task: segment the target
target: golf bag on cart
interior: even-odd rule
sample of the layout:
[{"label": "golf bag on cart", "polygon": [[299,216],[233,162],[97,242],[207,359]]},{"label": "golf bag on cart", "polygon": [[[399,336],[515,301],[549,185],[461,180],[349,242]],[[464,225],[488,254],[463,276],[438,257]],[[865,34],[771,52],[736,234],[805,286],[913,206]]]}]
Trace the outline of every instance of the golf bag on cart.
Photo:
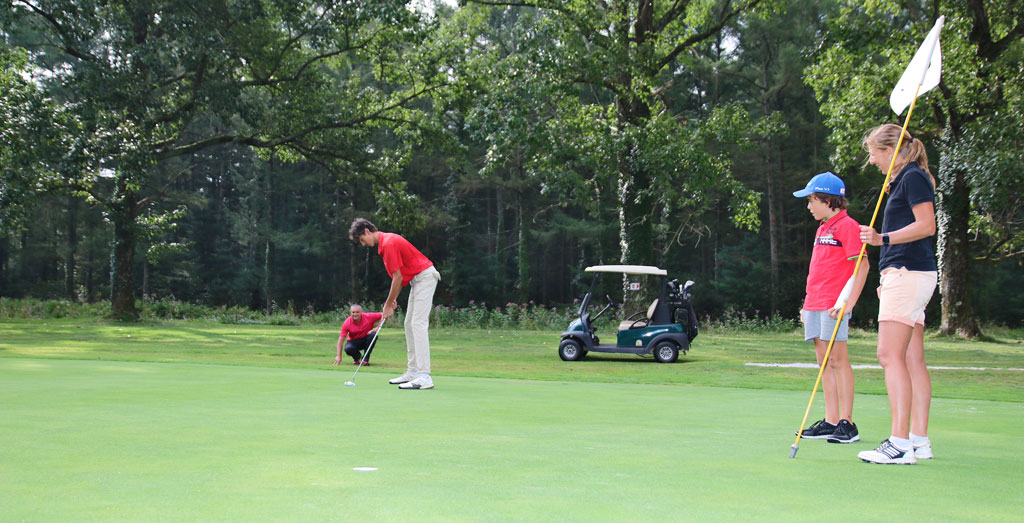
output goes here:
[{"label": "golf bag on cart", "polygon": [[687,336],[690,341],[696,338],[699,332],[696,315],[693,306],[689,301],[690,295],[690,288],[694,285],[694,281],[687,281],[685,285],[680,286],[678,280],[674,279],[668,282],[669,288],[669,293],[667,300],[671,313],[672,322],[685,325],[684,329]]}]

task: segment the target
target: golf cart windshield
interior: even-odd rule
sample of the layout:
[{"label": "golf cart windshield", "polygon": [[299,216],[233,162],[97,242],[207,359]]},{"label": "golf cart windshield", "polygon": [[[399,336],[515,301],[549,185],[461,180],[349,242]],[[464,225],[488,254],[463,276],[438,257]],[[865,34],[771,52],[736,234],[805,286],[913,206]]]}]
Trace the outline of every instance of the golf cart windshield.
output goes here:
[{"label": "golf cart windshield", "polygon": [[[623,282],[626,288],[616,292],[623,292],[630,294],[644,295],[644,288],[654,283],[655,278],[660,281],[654,288],[646,291],[647,298],[642,298],[639,303],[644,303],[637,309],[646,312],[655,308],[650,298],[657,298],[663,294],[664,279],[667,275],[667,271],[654,266],[636,265],[599,265],[586,267],[583,272],[594,274],[590,289],[585,296],[579,310],[579,315],[582,323],[588,326],[607,311],[607,307],[595,316],[589,318],[586,314],[586,309],[592,302],[594,295],[605,294],[597,291],[597,282],[601,273],[608,273],[625,275]],[[621,306],[613,300],[610,294],[606,294],[609,304],[615,309],[619,310]],[[623,304],[630,300],[629,296],[624,296]],[[649,282],[648,277],[655,277]],[[667,320],[668,319],[659,317],[659,319]]]},{"label": "golf cart windshield", "polygon": [[600,265],[585,268],[585,272],[609,272],[630,274],[643,275],[667,276],[667,271],[653,266],[631,265]]}]

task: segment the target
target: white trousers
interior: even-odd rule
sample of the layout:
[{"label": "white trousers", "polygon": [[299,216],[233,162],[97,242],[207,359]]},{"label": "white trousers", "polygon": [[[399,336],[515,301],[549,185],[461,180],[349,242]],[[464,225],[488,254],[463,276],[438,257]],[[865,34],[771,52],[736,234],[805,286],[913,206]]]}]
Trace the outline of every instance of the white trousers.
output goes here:
[{"label": "white trousers", "polygon": [[428,332],[430,312],[433,306],[432,302],[437,284],[440,280],[440,274],[433,266],[417,274],[410,282],[410,289],[404,325],[406,338],[408,362],[407,368],[409,372],[429,374],[431,370],[429,336]]}]

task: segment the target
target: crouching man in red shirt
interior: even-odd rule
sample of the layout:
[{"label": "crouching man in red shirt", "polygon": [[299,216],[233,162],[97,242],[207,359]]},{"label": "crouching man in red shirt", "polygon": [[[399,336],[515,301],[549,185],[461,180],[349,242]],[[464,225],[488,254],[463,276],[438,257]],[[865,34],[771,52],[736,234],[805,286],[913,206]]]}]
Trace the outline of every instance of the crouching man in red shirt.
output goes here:
[{"label": "crouching man in red shirt", "polygon": [[[375,325],[382,317],[382,313],[368,312],[363,313],[361,305],[351,305],[350,311],[351,315],[343,323],[337,345],[337,355],[333,365],[339,365],[342,360],[342,350],[353,358],[353,364],[357,364],[364,359],[364,365],[369,365],[372,348],[368,347],[371,340],[370,335],[375,332]],[[364,358],[362,357],[362,351],[369,349]]]},{"label": "crouching man in red shirt", "polygon": [[392,280],[389,293],[382,311],[384,318],[390,318],[397,306],[397,298],[403,286],[410,286],[405,322],[408,363],[406,373],[388,381],[392,384],[399,384],[400,389],[430,389],[434,387],[430,374],[429,315],[433,305],[433,296],[440,276],[433,263],[401,235],[378,231],[374,224],[363,218],[356,218],[350,227],[349,236],[351,240],[367,247],[377,246],[387,271]]}]

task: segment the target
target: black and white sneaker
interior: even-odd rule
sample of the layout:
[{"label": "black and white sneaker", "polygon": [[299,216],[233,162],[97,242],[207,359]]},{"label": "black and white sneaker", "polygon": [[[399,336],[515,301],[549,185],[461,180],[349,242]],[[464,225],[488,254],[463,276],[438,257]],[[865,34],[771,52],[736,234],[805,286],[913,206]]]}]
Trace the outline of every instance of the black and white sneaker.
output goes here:
[{"label": "black and white sneaker", "polygon": [[841,418],[833,434],[827,437],[827,441],[830,443],[840,443],[842,444],[855,442],[860,440],[858,429],[855,424],[850,421]]},{"label": "black and white sneaker", "polygon": [[801,438],[806,439],[824,439],[830,436],[835,432],[837,425],[832,424],[823,419],[816,422],[806,429],[801,432]]},{"label": "black and white sneaker", "polygon": [[396,385],[405,383],[410,382],[417,377],[415,373],[407,371],[400,376],[389,380],[388,383]]},{"label": "black and white sneaker", "polygon": [[399,389],[408,390],[423,390],[432,389],[434,386],[430,374],[421,373],[410,381],[399,385]]},{"label": "black and white sneaker", "polygon": [[866,462],[880,464],[916,464],[916,460],[913,448],[906,450],[898,449],[889,439],[885,439],[876,449],[868,451],[863,451],[858,454],[859,458]]}]

